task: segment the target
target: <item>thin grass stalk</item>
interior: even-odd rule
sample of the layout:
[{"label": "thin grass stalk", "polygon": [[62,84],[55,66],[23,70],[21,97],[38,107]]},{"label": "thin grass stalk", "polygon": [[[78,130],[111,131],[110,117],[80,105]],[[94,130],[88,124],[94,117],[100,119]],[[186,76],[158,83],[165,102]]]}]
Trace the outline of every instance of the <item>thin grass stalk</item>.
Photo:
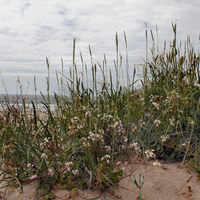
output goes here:
[{"label": "thin grass stalk", "polygon": [[[61,95],[64,96],[64,88],[63,81],[63,77],[61,75]],[[62,74],[64,74],[64,68],[63,59],[61,57],[62,70]]]},{"label": "thin grass stalk", "polygon": [[107,61],[105,53],[104,55],[104,59],[105,69],[106,77],[105,75],[106,79],[105,78],[107,84],[108,81],[107,72],[108,74],[107,69]]},{"label": "thin grass stalk", "polygon": [[[32,100],[31,102],[33,109],[34,120],[33,118],[34,124],[34,128],[37,133],[38,128],[37,125],[37,116],[36,112],[37,114],[36,109],[34,102]],[[37,103],[36,104],[37,106]]]},{"label": "thin grass stalk", "polygon": [[82,92],[84,95],[84,63],[82,54],[80,51],[80,56],[82,67],[82,73],[81,71],[82,77]]},{"label": "thin grass stalk", "polygon": [[148,42],[147,27],[147,23],[145,23],[146,30],[145,31],[146,45],[146,58],[143,70],[144,82],[143,91],[144,101],[146,104],[146,94],[147,80],[147,71],[148,57]]},{"label": "thin grass stalk", "polygon": [[69,89],[71,96],[72,105],[73,111],[74,113],[75,103],[75,93],[74,95],[75,89],[75,64],[76,66],[75,59],[75,50],[76,38],[74,38],[73,43],[73,63],[72,70],[70,67],[70,77],[72,81],[71,82],[71,88],[69,88]]},{"label": "thin grass stalk", "polygon": [[38,108],[37,94],[37,87],[36,80],[36,76],[34,74],[34,88],[35,96],[35,100],[37,108]]},{"label": "thin grass stalk", "polygon": [[92,179],[93,176],[92,171],[90,171],[90,175],[89,184],[87,191],[86,200],[88,199],[88,197],[89,191],[91,187]]},{"label": "thin grass stalk", "polygon": [[91,46],[89,44],[89,51],[91,63],[92,73],[92,102],[94,102],[95,97],[96,83],[96,68],[95,70],[96,66],[95,68],[96,65],[93,65],[93,61],[92,54]]},{"label": "thin grass stalk", "polygon": [[177,55],[176,40],[176,24],[177,26],[176,22],[174,25],[172,22],[172,28],[174,33],[174,37],[172,47],[172,57],[173,67],[176,73],[178,72],[177,77],[177,87],[179,90],[180,86],[180,82],[179,79],[180,73],[177,63]]},{"label": "thin grass stalk", "polygon": [[95,73],[94,66],[92,66],[92,84],[93,82],[92,87],[92,102],[94,102],[94,98],[95,84]]},{"label": "thin grass stalk", "polygon": [[97,76],[96,78],[97,72],[97,65],[95,63],[94,68],[94,70],[95,74],[94,72],[95,80],[95,98],[97,98],[97,92],[98,94],[97,87]]},{"label": "thin grass stalk", "polygon": [[128,45],[126,35],[124,31],[124,36],[126,48],[126,72],[127,76],[126,74],[127,82],[127,90],[129,88],[130,82],[129,71],[129,67],[128,52]]},{"label": "thin grass stalk", "polygon": [[157,42],[157,55],[159,52],[159,46],[158,33],[158,26],[156,24],[156,30]]},{"label": "thin grass stalk", "polygon": [[119,54],[118,43],[118,36],[116,31],[116,61],[115,65],[116,75],[116,92],[118,92],[119,86],[119,76],[118,78],[119,74],[118,73],[119,71],[118,66],[119,68],[119,63],[118,58]]},{"label": "thin grass stalk", "polygon": [[[123,86],[125,86],[124,81],[123,69],[122,64],[122,55],[120,53],[120,60],[119,69],[121,69],[121,73]],[[121,78],[120,77],[120,73],[119,76],[119,81]]]},{"label": "thin grass stalk", "polygon": [[108,88],[110,85],[108,79],[108,73],[110,73],[106,70],[108,69],[107,66],[107,61],[106,56],[104,53],[104,57],[105,71],[105,82],[106,86],[105,84],[106,93],[105,98],[108,99],[109,99],[109,92]]},{"label": "thin grass stalk", "polygon": [[73,78],[72,76],[73,80],[72,78],[73,83],[72,87],[74,92],[75,87],[75,64],[76,66],[75,59],[75,50],[76,38],[74,38],[73,45],[73,70],[72,68]]},{"label": "thin grass stalk", "polygon": [[[110,97],[112,100],[114,95],[113,92],[113,86],[112,77],[112,73],[111,69],[109,69],[110,73]],[[110,108],[111,106],[111,99],[110,101]]]},{"label": "thin grass stalk", "polygon": [[87,64],[85,62],[85,68],[86,76],[87,86],[87,90],[88,88],[88,77]]},{"label": "thin grass stalk", "polygon": [[75,93],[76,95],[75,94],[76,100],[76,107],[78,102],[77,101],[80,94],[80,80],[78,76],[77,66],[75,63],[75,75],[76,81],[75,79],[76,85]]},{"label": "thin grass stalk", "polygon": [[58,88],[59,94],[62,95],[61,92],[61,88],[59,79],[58,75],[58,71],[56,71],[56,77]]},{"label": "thin grass stalk", "polygon": [[18,78],[18,82],[20,85],[20,91],[21,97],[23,108],[24,115],[25,119],[26,128],[29,129],[27,127],[29,126],[27,118],[26,107],[25,101],[23,96],[22,85],[21,86],[19,75]]},{"label": "thin grass stalk", "polygon": [[152,30],[150,30],[151,36],[151,37],[153,44],[151,49],[151,53],[153,57],[152,58],[154,62],[156,57],[156,56],[155,52],[156,54],[155,49],[155,43],[154,36]]},{"label": "thin grass stalk", "polygon": [[48,74],[46,78],[47,86],[47,101],[49,105],[50,103],[50,91],[49,93],[50,89],[50,70],[48,58],[46,56],[46,62],[47,66]]},{"label": "thin grass stalk", "polygon": [[136,69],[135,64],[134,67],[133,73],[132,82],[130,86],[132,87],[132,91],[134,91],[134,85],[136,81],[135,82]]}]

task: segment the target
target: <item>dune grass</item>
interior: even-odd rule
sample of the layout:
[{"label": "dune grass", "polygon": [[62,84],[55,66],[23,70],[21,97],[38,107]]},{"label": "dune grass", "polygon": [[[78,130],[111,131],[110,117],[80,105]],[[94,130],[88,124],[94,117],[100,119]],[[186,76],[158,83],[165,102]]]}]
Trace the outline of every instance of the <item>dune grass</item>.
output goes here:
[{"label": "dune grass", "polygon": [[[21,92],[23,107],[21,110],[17,101],[11,105],[7,98],[1,103],[2,109],[0,117],[0,148],[1,180],[5,182],[8,187],[20,187],[23,191],[23,185],[34,181],[37,190],[36,198],[42,197],[47,199],[53,197],[51,191],[54,187],[76,191],[76,188],[83,189],[97,189],[103,192],[107,191],[114,192],[119,181],[125,174],[123,165],[128,162],[133,164],[135,159],[139,158],[146,159],[154,159],[157,164],[159,160],[181,162],[181,167],[186,163],[200,174],[199,153],[200,111],[200,90],[199,57],[194,51],[189,39],[185,42],[185,47],[177,46],[176,41],[176,24],[172,24],[174,38],[167,53],[165,47],[162,53],[156,52],[156,48],[153,34],[151,34],[153,45],[151,49],[152,56],[150,61],[146,58],[144,65],[144,72],[140,88],[135,87],[136,69],[133,70],[133,76],[129,76],[128,52],[126,52],[126,75],[122,75],[122,58],[119,53],[118,38],[116,33],[116,59],[114,63],[115,75],[107,71],[107,63],[105,55],[102,65],[93,61],[91,48],[89,48],[91,60],[91,75],[81,55],[82,71],[78,73],[78,68],[75,61],[75,39],[73,50],[73,65],[69,70],[69,77],[62,72],[56,72],[59,89],[59,93],[54,93],[56,107],[52,110],[50,106],[49,83],[49,63],[47,58],[48,75],[47,80],[47,98],[41,93],[43,97],[43,110],[39,109],[36,103],[32,101],[30,107],[26,108],[26,100]],[[119,77],[123,77],[123,81],[126,85],[121,84]],[[125,33],[124,34],[126,48],[128,46]],[[88,81],[88,76],[92,78],[92,83]],[[101,71],[101,78],[98,77]]]}]

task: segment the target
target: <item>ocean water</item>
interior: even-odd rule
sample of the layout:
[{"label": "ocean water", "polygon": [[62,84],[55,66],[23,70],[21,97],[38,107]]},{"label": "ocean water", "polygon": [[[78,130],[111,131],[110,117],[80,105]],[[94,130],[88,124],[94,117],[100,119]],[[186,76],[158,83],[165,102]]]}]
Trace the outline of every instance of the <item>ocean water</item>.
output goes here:
[{"label": "ocean water", "polygon": [[[0,94],[0,109],[1,111],[3,107],[7,102],[10,105],[17,105],[21,108],[23,109],[22,96],[17,94]],[[44,98],[40,95],[34,96],[36,95],[23,95],[23,98],[25,98],[25,105],[27,109],[32,109],[33,107],[31,102],[32,100],[37,108],[41,109],[45,109],[45,107],[43,103],[41,102],[45,102],[46,99],[47,101],[47,95],[44,95]],[[54,96],[52,95],[50,95],[50,103],[49,105],[52,111],[53,110],[56,108]],[[44,99],[45,98],[45,101]]]}]

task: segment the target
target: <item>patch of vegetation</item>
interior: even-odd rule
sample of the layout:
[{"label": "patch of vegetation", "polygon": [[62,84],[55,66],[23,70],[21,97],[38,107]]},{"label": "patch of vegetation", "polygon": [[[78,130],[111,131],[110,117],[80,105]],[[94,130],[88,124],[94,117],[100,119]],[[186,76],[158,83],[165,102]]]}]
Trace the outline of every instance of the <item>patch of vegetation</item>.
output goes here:
[{"label": "patch of vegetation", "polygon": [[[195,155],[200,153],[196,148],[199,144],[200,118],[200,89],[199,58],[188,39],[185,48],[177,47],[176,40],[176,24],[173,25],[174,39],[167,53],[165,47],[162,53],[156,52],[153,33],[152,37],[153,45],[151,49],[152,55],[152,60],[146,60],[144,64],[144,71],[141,88],[135,88],[135,68],[132,80],[129,76],[128,54],[126,58],[126,86],[120,84],[119,78],[122,67],[122,59],[118,51],[118,38],[116,34],[116,49],[117,59],[115,63],[116,75],[112,75],[111,71],[107,72],[106,56],[101,65],[92,61],[92,54],[90,48],[92,85],[88,80],[88,69],[82,58],[82,70],[79,74],[75,60],[75,39],[73,51],[73,67],[69,69],[69,76],[56,72],[60,94],[54,94],[55,108],[51,108],[49,90],[49,74],[47,78],[47,98],[43,95],[42,110],[32,100],[27,108],[27,101],[21,92],[23,106],[22,109],[17,101],[11,104],[7,98],[1,102],[0,123],[0,149],[1,179],[10,187],[21,187],[25,184],[35,181],[40,196],[48,197],[51,190],[55,187],[62,189],[75,190],[75,188],[84,189],[100,189],[103,193],[107,190],[115,191],[117,184],[124,174],[123,163],[138,158],[155,159],[157,164],[159,159],[163,159],[167,161],[182,161],[183,165],[190,154],[197,150]],[[199,170],[199,164],[195,160],[194,168]],[[99,80],[99,69],[101,73],[101,81]],[[47,66],[49,71],[49,63],[47,58]],[[124,34],[126,47],[127,47],[126,37]]]}]

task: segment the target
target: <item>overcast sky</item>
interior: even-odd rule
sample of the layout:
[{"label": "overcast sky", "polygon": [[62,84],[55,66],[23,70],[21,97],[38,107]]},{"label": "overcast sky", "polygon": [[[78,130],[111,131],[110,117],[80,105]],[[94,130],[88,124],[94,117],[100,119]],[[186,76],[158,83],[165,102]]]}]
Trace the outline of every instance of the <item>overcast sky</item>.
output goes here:
[{"label": "overcast sky", "polygon": [[[115,35],[117,30],[119,39],[119,49],[125,57],[125,47],[123,35],[124,30],[127,36],[130,66],[132,69],[135,63],[143,63],[142,59],[145,59],[145,23],[147,23],[148,30],[152,29],[156,36],[156,24],[158,27],[159,46],[163,45],[165,39],[168,45],[173,38],[173,34],[171,26],[172,22],[177,21],[177,32],[178,38],[184,42],[189,34],[192,42],[197,49],[199,44],[200,22],[200,0],[169,0],[165,1],[157,0],[47,0],[0,0],[0,70],[8,93],[16,93],[18,89],[17,86],[17,75],[19,76],[25,92],[29,81],[30,85],[28,92],[30,94],[34,92],[33,85],[34,74],[36,75],[37,85],[37,90],[45,93],[46,89],[45,78],[47,74],[46,57],[49,57],[51,80],[51,92],[57,91],[57,85],[55,82],[55,70],[61,71],[61,57],[64,61],[64,71],[68,73],[68,67],[72,65],[72,55],[73,39],[76,38],[76,50],[78,67],[81,68],[79,56],[81,51],[84,59],[90,67],[88,46],[90,45],[93,53],[93,61],[102,62],[104,53],[106,54],[110,69],[114,69],[113,61],[115,58]],[[0,82],[0,93],[5,93],[2,82]]]}]

